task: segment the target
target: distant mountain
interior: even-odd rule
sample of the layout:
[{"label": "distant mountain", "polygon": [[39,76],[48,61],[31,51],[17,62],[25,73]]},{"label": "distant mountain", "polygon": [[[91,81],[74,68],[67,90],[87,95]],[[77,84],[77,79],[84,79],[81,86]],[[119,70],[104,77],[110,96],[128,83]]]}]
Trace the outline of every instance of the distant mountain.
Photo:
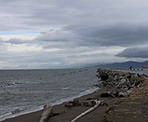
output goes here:
[{"label": "distant mountain", "polygon": [[148,66],[148,61],[141,62],[127,61],[128,62],[116,63],[107,64],[97,65],[95,64],[88,67],[95,67],[102,68],[106,68],[119,69],[128,69],[130,65],[131,66],[134,68],[142,68],[144,66]]}]

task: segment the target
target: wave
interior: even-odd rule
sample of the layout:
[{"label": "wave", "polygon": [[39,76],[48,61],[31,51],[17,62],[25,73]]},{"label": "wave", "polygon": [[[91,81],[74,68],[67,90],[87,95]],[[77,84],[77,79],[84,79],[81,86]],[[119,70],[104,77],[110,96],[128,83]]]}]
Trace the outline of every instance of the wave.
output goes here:
[{"label": "wave", "polygon": [[[5,113],[2,115],[0,115],[0,121],[6,120],[7,119],[16,117],[22,115],[27,114],[38,111],[42,110],[42,109],[44,105],[40,105],[42,106],[38,106],[29,110],[25,110],[25,108],[24,107],[20,108],[22,107],[18,108],[16,108],[10,112],[6,113]],[[50,103],[52,105],[56,105],[60,104],[64,102],[70,101],[76,98],[89,94],[94,92],[99,89],[95,87],[87,90],[83,90],[85,91],[81,92],[77,95],[70,97],[63,98],[54,102]]]},{"label": "wave", "polygon": [[13,81],[0,81],[0,87],[12,87],[16,85],[17,84]]}]

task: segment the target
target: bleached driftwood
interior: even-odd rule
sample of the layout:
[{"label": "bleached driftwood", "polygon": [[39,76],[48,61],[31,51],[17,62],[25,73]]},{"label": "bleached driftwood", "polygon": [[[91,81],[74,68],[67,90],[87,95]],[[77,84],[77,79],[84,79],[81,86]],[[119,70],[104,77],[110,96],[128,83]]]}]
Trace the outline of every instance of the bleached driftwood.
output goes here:
[{"label": "bleached driftwood", "polygon": [[75,122],[82,117],[91,112],[95,110],[101,103],[101,101],[99,101],[95,100],[95,104],[96,102],[95,106],[92,107],[79,115],[72,120],[71,122]]},{"label": "bleached driftwood", "polygon": [[40,121],[38,122],[47,122],[48,119],[52,113],[52,106],[51,106],[47,104],[48,105],[44,105],[43,113],[41,115]]}]

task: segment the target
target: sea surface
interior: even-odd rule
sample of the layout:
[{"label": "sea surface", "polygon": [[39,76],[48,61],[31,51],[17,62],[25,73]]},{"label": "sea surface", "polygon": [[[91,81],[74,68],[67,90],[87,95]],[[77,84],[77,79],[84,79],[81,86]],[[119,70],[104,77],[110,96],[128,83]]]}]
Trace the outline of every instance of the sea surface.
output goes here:
[{"label": "sea surface", "polygon": [[93,92],[97,88],[94,86],[98,81],[98,80],[96,76],[96,68],[91,68],[87,69],[68,69],[62,70],[64,69],[58,70],[0,70],[0,120],[4,120],[4,119],[12,117],[26,113],[34,111],[39,110],[43,107],[42,106],[48,103],[55,104],[57,104],[67,100]]}]

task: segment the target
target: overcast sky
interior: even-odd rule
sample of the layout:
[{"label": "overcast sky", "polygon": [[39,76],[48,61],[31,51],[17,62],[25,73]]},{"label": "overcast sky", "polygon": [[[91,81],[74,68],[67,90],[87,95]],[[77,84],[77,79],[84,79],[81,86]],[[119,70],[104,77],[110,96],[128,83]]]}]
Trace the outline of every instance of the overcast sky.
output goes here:
[{"label": "overcast sky", "polygon": [[104,63],[121,62],[132,60],[135,61],[143,61],[148,59],[148,1],[146,0],[0,0],[0,62],[0,69],[21,69],[25,68],[29,69],[36,68],[62,68],[77,67],[89,64],[93,64],[96,63],[100,64]]}]

